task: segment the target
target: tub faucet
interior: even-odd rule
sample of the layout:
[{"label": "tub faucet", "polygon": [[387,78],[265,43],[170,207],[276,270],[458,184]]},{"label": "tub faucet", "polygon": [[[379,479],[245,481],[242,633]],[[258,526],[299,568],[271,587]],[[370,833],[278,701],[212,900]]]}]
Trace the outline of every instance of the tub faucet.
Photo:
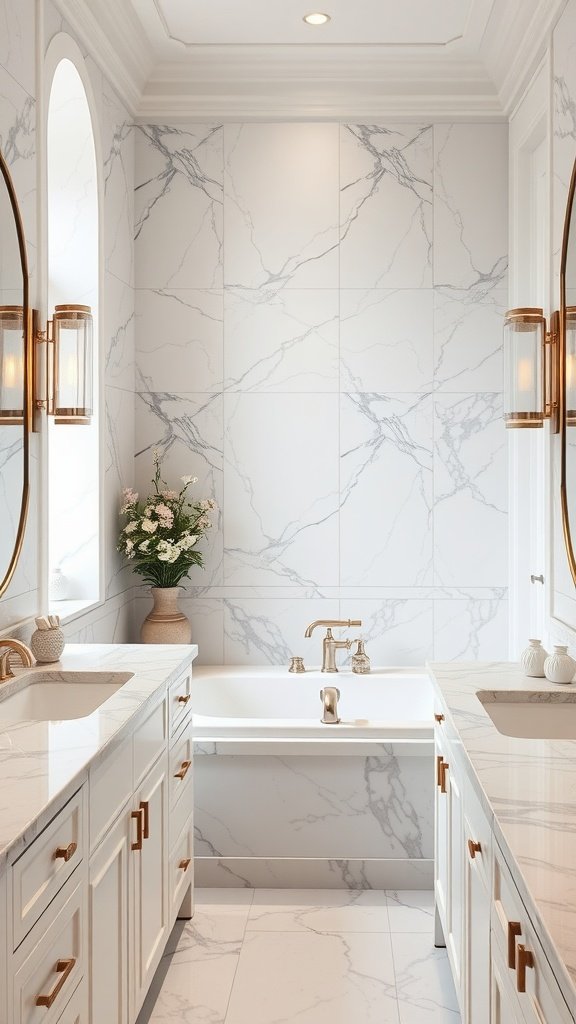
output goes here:
[{"label": "tub faucet", "polygon": [[340,697],[340,693],[339,689],[332,687],[326,687],[320,691],[320,697],[323,703],[323,712],[321,720],[323,724],[337,724],[341,721],[338,712],[338,701]]},{"label": "tub faucet", "polygon": [[335,653],[337,649],[350,649],[352,641],[348,640],[336,640],[333,636],[332,631],[332,627],[341,627],[362,626],[361,620],[352,620],[317,620],[308,626],[305,632],[305,638],[311,637],[312,633],[317,626],[323,626],[327,627],[326,635],[323,640],[323,651],[322,672],[328,672],[333,673],[338,671],[336,664]]},{"label": "tub faucet", "polygon": [[7,648],[0,657],[0,682],[3,682],[13,677],[14,674],[10,666],[10,658],[12,654],[17,653],[24,667],[32,667],[34,663],[33,655],[29,648],[22,642],[16,639],[8,638],[2,638],[0,641],[0,649]]}]

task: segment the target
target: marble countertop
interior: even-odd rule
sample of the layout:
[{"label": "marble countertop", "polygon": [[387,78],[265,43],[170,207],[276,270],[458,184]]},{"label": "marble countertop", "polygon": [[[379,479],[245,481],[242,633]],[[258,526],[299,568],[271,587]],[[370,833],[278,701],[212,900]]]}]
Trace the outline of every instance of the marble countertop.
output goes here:
[{"label": "marble countertop", "polygon": [[26,673],[41,674],[44,679],[50,674],[57,682],[59,672],[100,673],[104,682],[108,673],[132,673],[132,677],[99,708],[87,717],[65,721],[40,722],[3,720],[0,698],[0,870],[46,825],[56,811],[87,777],[88,769],[124,737],[126,731],[156,698],[197,656],[196,645],[67,645],[61,661],[52,666],[38,665],[31,670],[15,671],[16,681],[0,684],[10,690],[19,688],[18,679]]},{"label": "marble countertop", "polygon": [[489,699],[497,700],[502,691],[513,691],[543,703],[576,698],[576,683],[568,686],[550,683],[545,679],[528,679],[516,663],[435,663],[428,666],[448,719],[462,745],[462,763],[493,827],[494,832],[572,1014],[576,1019],[576,740],[551,740],[516,738],[499,733],[477,695],[477,691],[488,691]]}]

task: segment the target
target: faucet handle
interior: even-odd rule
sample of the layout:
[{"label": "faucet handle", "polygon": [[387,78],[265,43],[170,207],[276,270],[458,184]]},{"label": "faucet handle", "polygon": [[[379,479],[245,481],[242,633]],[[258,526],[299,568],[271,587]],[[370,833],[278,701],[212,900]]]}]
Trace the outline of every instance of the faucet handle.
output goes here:
[{"label": "faucet handle", "polygon": [[291,673],[305,673],[305,668],[303,658],[298,656],[291,657],[288,671]]}]

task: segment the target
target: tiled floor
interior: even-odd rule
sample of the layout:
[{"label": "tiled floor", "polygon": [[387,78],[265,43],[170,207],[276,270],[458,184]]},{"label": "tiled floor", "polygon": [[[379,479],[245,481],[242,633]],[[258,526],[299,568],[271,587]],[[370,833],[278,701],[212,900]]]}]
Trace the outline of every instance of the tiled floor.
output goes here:
[{"label": "tiled floor", "polygon": [[290,1024],[459,1024],[460,1019],[445,951],[433,946],[433,893],[324,890],[198,890],[194,921],[177,923],[137,1024]]}]

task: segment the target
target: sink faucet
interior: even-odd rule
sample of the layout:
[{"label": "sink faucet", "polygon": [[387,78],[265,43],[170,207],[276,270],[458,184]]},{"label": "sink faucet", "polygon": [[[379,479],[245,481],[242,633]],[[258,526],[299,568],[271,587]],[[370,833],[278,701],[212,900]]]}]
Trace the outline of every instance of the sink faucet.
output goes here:
[{"label": "sink faucet", "polygon": [[320,697],[323,703],[323,712],[321,720],[323,724],[338,724],[340,720],[338,712],[338,701],[340,697],[340,692],[337,688],[331,687],[326,687],[320,691]]},{"label": "sink faucet", "polygon": [[327,627],[326,635],[323,640],[323,651],[322,672],[328,672],[333,673],[339,671],[336,665],[335,654],[336,650],[345,648],[349,650],[353,642],[350,640],[336,640],[333,636],[332,631],[332,627],[341,627],[362,626],[361,620],[352,620],[316,620],[308,626],[305,632],[305,638],[311,637],[312,633],[317,626]]},{"label": "sink faucet", "polygon": [[32,652],[23,642],[12,638],[0,638],[0,648],[7,648],[0,657],[0,683],[12,678],[14,674],[10,666],[10,656],[15,653],[19,655],[21,662],[24,667],[32,667],[34,663]]}]

